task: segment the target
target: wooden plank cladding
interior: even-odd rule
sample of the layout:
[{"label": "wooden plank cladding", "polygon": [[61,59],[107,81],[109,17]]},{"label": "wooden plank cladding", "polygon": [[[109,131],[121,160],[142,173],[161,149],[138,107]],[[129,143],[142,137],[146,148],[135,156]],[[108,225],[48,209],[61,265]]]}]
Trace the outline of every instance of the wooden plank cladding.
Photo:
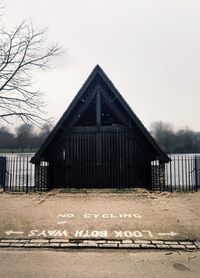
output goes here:
[{"label": "wooden plank cladding", "polygon": [[49,166],[49,176],[47,179],[49,188],[59,187],[74,188],[119,188],[142,187],[149,188],[152,186],[151,169],[151,162],[157,160],[162,163],[166,163],[170,161],[169,157],[163,152],[137,117],[106,75],[101,68],[97,65],[92,72],[70,105],[38,151],[30,162],[41,165],[41,162],[47,162]]},{"label": "wooden plank cladding", "polygon": [[[145,162],[145,158],[142,153],[142,149],[128,132],[101,132],[97,133],[83,132],[72,132],[66,135],[62,143],[57,150],[56,159],[53,167],[54,177],[53,185],[56,183],[58,187],[85,188],[98,188],[100,187],[107,188],[143,186],[145,185],[147,180],[150,180],[149,171],[142,166]],[[137,160],[137,164],[133,162]]]}]

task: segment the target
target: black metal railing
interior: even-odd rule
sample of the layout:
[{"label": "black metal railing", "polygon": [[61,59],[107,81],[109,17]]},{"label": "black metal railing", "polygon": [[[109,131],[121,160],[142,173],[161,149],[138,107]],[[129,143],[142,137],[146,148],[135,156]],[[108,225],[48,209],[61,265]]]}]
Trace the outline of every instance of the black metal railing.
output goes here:
[{"label": "black metal railing", "polygon": [[[158,161],[153,161],[151,167],[152,184],[148,187],[153,190],[174,192],[175,191],[184,191],[189,192],[196,191],[200,190],[200,155],[188,155],[169,155],[171,159],[170,163],[163,164]],[[47,162],[41,162],[37,165],[30,164],[30,161],[32,154],[29,155],[10,155],[6,156],[6,160],[5,167],[2,167],[1,175],[5,175],[0,178],[4,181],[0,186],[4,186],[3,187],[5,191],[16,192],[22,192],[43,191],[51,189],[49,182],[49,167]],[[128,185],[123,185],[124,188],[131,187]],[[59,188],[59,183],[55,185]],[[4,164],[4,159],[2,159],[2,160]]]},{"label": "black metal railing", "polygon": [[3,186],[4,191],[17,192],[27,192],[25,193],[32,192],[37,190],[44,191],[48,189],[48,162],[41,162],[37,165],[33,165],[30,161],[33,154],[28,155],[10,155],[6,156],[6,162],[5,173],[1,173],[5,175],[5,182]]},{"label": "black metal railing", "polygon": [[169,155],[171,160],[168,164],[163,164],[158,161],[152,161],[152,189],[160,191],[172,191],[170,192],[179,191],[198,191],[200,188],[200,155],[192,155],[186,154],[188,155]]},{"label": "black metal railing", "polygon": [[34,191],[35,182],[34,179],[34,167],[35,166],[30,163],[31,156],[25,155],[11,155],[6,157],[6,163],[5,182],[4,189],[5,191],[16,192],[27,192]]}]

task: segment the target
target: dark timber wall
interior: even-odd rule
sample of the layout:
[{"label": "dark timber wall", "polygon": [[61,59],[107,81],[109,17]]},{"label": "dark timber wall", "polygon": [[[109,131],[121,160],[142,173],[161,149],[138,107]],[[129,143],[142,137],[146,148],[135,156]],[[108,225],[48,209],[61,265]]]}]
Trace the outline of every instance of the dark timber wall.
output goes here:
[{"label": "dark timber wall", "polygon": [[63,115],[40,149],[32,159],[33,164],[40,165],[42,161],[48,163],[49,167],[49,175],[47,179],[50,188],[58,187],[81,188],[118,188],[141,187],[150,188],[152,183],[151,170],[151,161],[158,160],[164,163],[169,161],[167,155],[163,153],[151,136],[108,78],[99,66],[97,65],[69,107]]},{"label": "dark timber wall", "polygon": [[110,131],[95,132],[92,128],[90,132],[70,132],[63,137],[63,142],[60,143],[55,155],[57,159],[50,163],[51,171],[52,175],[50,181],[55,188],[56,184],[59,187],[89,188],[96,187],[96,188],[103,187],[130,187],[143,186],[147,187],[151,182],[151,161],[148,161],[140,145],[136,141],[131,133],[125,130],[117,131],[114,130]]}]

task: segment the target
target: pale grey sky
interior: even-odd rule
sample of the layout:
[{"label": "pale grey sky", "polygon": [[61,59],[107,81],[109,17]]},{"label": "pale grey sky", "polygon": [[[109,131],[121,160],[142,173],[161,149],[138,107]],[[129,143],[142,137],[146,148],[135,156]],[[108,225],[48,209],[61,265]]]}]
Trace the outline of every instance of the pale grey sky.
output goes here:
[{"label": "pale grey sky", "polygon": [[3,0],[5,8],[3,18],[0,22],[12,28],[26,18],[33,20],[34,25],[40,27],[49,26],[48,41],[57,41],[64,47],[65,55],[56,62],[56,69],[45,73],[37,73],[38,85],[45,92],[46,110],[57,121],[69,104],[93,68],[98,63],[110,78],[136,114],[148,129],[151,122],[160,120],[173,123],[175,127],[179,128],[187,126],[200,132],[200,15],[200,0],[194,0],[88,0],[59,0],[55,1],[45,0]]}]

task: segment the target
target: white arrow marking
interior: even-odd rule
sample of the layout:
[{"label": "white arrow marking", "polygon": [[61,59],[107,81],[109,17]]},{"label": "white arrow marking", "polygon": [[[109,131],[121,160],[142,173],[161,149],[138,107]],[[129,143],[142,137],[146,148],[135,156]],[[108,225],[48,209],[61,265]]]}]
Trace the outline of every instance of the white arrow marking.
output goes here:
[{"label": "white arrow marking", "polygon": [[12,230],[4,232],[8,235],[15,234],[23,234],[25,232],[19,231],[13,231]]},{"label": "white arrow marking", "polygon": [[59,225],[66,224],[68,222],[66,221],[60,221],[56,223]]},{"label": "white arrow marking", "polygon": [[170,232],[168,233],[157,233],[157,235],[164,236],[172,236],[172,237],[177,235],[179,234],[174,232]]}]

